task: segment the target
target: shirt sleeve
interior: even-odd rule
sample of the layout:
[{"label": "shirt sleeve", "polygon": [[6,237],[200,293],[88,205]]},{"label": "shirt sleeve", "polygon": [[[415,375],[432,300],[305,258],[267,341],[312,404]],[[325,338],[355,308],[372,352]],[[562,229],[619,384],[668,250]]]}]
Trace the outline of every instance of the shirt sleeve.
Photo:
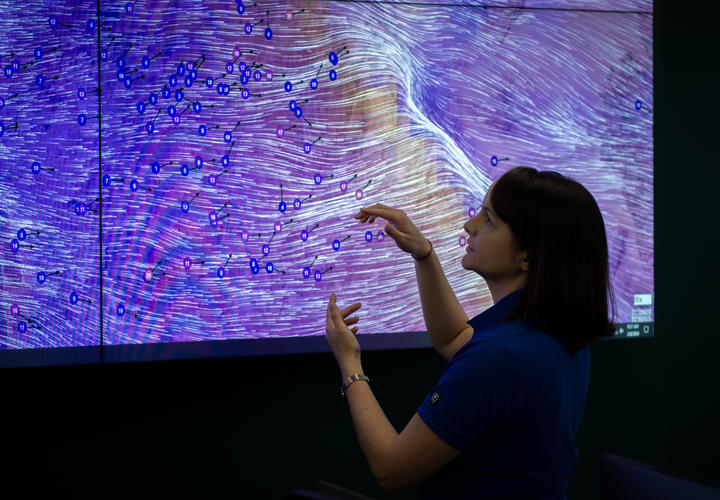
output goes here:
[{"label": "shirt sleeve", "polygon": [[511,416],[521,397],[522,388],[516,361],[511,351],[496,338],[479,341],[471,341],[458,351],[449,362],[439,381],[430,392],[418,409],[418,413],[423,420],[441,439],[461,452],[467,450],[496,425]]}]

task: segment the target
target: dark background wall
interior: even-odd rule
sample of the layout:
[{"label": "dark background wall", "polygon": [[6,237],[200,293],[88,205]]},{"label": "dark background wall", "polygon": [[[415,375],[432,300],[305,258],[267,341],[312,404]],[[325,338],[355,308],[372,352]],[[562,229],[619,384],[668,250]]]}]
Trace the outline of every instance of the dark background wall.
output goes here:
[{"label": "dark background wall", "polygon": [[[381,498],[415,498],[415,491],[383,493],[375,483],[356,441],[346,403],[338,397],[338,372],[331,354],[306,355],[0,370],[0,455],[3,490],[20,487],[29,494],[41,490],[83,496],[177,494],[212,497],[283,498],[290,489],[310,486],[320,478]],[[718,198],[717,124],[717,28],[709,26],[708,13],[656,2],[655,10],[656,294],[656,339],[609,341],[593,345],[590,390],[576,444],[582,457],[570,481],[569,498],[596,498],[598,456],[613,453],[660,467],[667,472],[700,481],[720,481],[718,359],[720,348],[716,324],[718,221],[715,203]],[[403,427],[444,368],[443,360],[429,349],[364,353],[363,361],[377,399],[398,430]]]}]

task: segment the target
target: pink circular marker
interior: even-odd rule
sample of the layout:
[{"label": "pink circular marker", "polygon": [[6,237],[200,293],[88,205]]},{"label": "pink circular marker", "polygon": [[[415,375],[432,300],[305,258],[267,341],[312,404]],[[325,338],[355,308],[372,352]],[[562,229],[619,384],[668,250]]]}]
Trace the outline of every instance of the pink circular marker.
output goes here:
[{"label": "pink circular marker", "polygon": [[281,138],[283,137],[285,132],[283,128],[282,127],[278,127],[276,131],[277,137]]},{"label": "pink circular marker", "polygon": [[464,236],[460,236],[459,239],[459,244],[462,248],[463,247],[466,245],[466,238]]},{"label": "pink circular marker", "polygon": [[239,47],[235,47],[233,51],[233,55],[235,58],[239,58],[241,55],[241,50]]},{"label": "pink circular marker", "polygon": [[217,222],[217,214],[215,211],[211,211],[209,214],[209,218],[211,222]]},{"label": "pink circular marker", "polygon": [[340,185],[340,189],[343,193],[347,191],[347,182],[345,181],[341,181]]},{"label": "pink circular marker", "polygon": [[355,196],[357,200],[362,200],[363,196],[363,191],[360,189],[359,189],[355,192]]},{"label": "pink circular marker", "polygon": [[276,233],[280,233],[282,229],[282,225],[281,222],[276,222],[274,226],[275,231]]},{"label": "pink circular marker", "polygon": [[10,310],[11,316],[16,317],[19,315],[19,306],[16,304],[12,304]]},{"label": "pink circular marker", "polygon": [[272,71],[268,70],[266,72],[266,80],[268,81],[272,81],[273,77],[273,75]]},{"label": "pink circular marker", "polygon": [[244,242],[248,241],[249,235],[249,234],[246,230],[242,230],[241,234],[241,238],[243,242]]},{"label": "pink circular marker", "polygon": [[151,269],[147,269],[144,274],[144,278],[146,282],[148,282],[152,281],[153,276],[153,272]]},{"label": "pink circular marker", "polygon": [[384,240],[384,234],[381,232],[380,231],[377,235],[377,239],[380,243],[381,242]]},{"label": "pink circular marker", "polygon": [[475,209],[471,207],[468,211],[468,214],[470,218],[473,218],[476,214],[476,213]]},{"label": "pink circular marker", "polygon": [[285,16],[287,21],[292,21],[293,17],[293,13],[292,10],[288,10]]}]

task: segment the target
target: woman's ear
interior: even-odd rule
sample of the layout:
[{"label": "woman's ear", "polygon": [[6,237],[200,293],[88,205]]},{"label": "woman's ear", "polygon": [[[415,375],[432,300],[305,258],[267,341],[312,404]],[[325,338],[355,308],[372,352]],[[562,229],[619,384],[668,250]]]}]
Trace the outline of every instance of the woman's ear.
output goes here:
[{"label": "woman's ear", "polygon": [[525,251],[526,252],[521,252],[520,257],[522,259],[520,263],[520,267],[521,271],[526,272],[530,271],[529,270],[529,252]]}]

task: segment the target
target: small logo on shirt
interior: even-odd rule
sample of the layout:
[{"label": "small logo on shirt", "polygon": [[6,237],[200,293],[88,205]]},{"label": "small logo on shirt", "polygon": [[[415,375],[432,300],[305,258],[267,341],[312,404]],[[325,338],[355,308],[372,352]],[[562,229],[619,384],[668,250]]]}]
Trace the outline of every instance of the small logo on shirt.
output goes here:
[{"label": "small logo on shirt", "polygon": [[431,405],[435,405],[438,401],[440,398],[440,396],[438,392],[434,392],[430,399],[430,401]]}]

